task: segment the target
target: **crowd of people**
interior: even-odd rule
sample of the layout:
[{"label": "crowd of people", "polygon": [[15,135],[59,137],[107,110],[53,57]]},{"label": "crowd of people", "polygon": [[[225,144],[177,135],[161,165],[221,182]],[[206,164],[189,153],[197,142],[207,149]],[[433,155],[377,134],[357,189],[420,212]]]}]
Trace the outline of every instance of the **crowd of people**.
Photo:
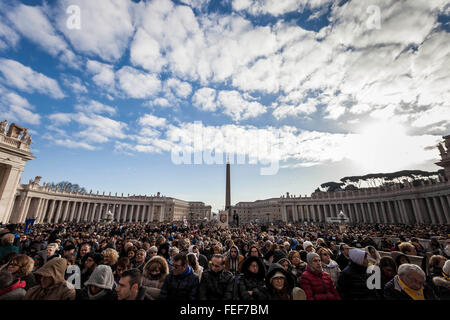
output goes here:
[{"label": "crowd of people", "polygon": [[[212,222],[203,222],[188,226],[181,223],[84,223],[38,224],[26,233],[22,224],[3,225],[0,231],[0,300],[239,300],[243,301],[260,300],[450,300],[450,250],[449,225],[383,225],[379,224],[349,225],[343,230],[333,224],[282,224],[258,225],[248,224],[244,226],[222,229]],[[414,264],[411,260],[415,256],[423,257],[421,265]],[[430,239],[430,245],[424,247],[418,239]],[[382,237],[381,242],[376,243],[372,237]],[[391,253],[381,256],[380,251]]]}]

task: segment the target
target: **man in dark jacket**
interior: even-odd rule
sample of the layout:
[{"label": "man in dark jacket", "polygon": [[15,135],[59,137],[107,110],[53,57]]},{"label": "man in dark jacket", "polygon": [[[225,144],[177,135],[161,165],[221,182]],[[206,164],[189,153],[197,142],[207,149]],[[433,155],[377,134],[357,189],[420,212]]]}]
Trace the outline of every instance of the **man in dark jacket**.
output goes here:
[{"label": "man in dark jacket", "polygon": [[198,277],[187,263],[187,256],[183,253],[178,253],[173,259],[173,269],[165,279],[160,292],[160,300],[197,300],[199,285],[199,281]]},{"label": "man in dark jacket", "polygon": [[347,266],[350,260],[349,259],[349,251],[350,247],[347,244],[343,243],[340,246],[340,253],[337,258],[336,261],[338,263],[339,267],[340,270],[344,270]]},{"label": "man in dark jacket", "polygon": [[392,280],[387,283],[384,289],[384,296],[386,300],[437,300],[432,288],[425,282],[426,277],[424,272],[419,266],[412,264],[402,264],[398,269],[398,275],[393,278]]},{"label": "man in dark jacket", "polygon": [[230,271],[224,269],[225,260],[223,256],[219,254],[214,254],[211,260],[211,264],[210,268],[202,273],[202,278],[200,283],[199,292],[199,300],[230,300],[233,298],[234,276]]},{"label": "man in dark jacket", "polygon": [[339,276],[337,284],[337,288],[340,295],[343,300],[377,300],[376,290],[371,290],[367,285],[367,279],[371,275],[367,273],[368,260],[366,251],[358,249],[351,249],[349,253],[350,261],[349,265],[343,270]]}]

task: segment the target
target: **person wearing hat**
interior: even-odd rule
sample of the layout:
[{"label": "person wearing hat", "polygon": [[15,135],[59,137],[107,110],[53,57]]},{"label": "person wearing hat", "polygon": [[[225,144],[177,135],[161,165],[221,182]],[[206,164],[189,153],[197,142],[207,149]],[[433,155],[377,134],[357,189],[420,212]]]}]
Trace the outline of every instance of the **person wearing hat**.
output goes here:
[{"label": "person wearing hat", "polygon": [[340,295],[344,300],[375,300],[378,298],[375,290],[371,290],[367,285],[367,279],[371,275],[367,273],[367,269],[369,262],[367,257],[367,253],[363,250],[354,248],[349,250],[349,255],[350,261],[348,265],[340,274],[337,283],[337,288]]},{"label": "person wearing hat", "polygon": [[442,269],[441,275],[440,276],[436,276],[432,279],[437,297],[441,300],[450,300],[450,260],[446,260]]},{"label": "person wearing hat", "polygon": [[115,289],[115,285],[114,276],[111,267],[106,265],[98,265],[92,273],[89,280],[84,283],[84,288],[76,291],[76,300],[117,300],[117,293]]},{"label": "person wearing hat", "polygon": [[305,292],[307,300],[342,300],[334,284],[333,280],[330,275],[322,270],[322,262],[320,257],[317,253],[313,252],[309,252],[307,256],[307,266],[306,270],[302,274],[300,280],[300,286]]},{"label": "person wearing hat", "polygon": [[307,255],[310,252],[315,252],[314,246],[313,245],[311,241],[304,241],[302,245],[303,249],[300,253],[301,260],[306,261]]},{"label": "person wearing hat", "polygon": [[0,272],[0,301],[5,300],[23,300],[26,293],[25,286],[26,286],[26,282],[19,279],[14,279],[14,276],[8,271],[5,270]]},{"label": "person wearing hat", "polygon": [[254,290],[252,296],[256,300],[305,300],[306,298],[305,292],[300,288],[295,286],[294,280],[289,275],[281,265],[277,263],[271,264],[266,276],[265,283],[267,285],[259,290]]}]

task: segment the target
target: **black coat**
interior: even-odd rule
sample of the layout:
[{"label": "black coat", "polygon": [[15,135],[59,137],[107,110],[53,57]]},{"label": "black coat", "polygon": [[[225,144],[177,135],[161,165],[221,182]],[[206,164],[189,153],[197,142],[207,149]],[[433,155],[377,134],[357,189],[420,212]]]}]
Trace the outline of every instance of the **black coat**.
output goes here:
[{"label": "black coat", "polygon": [[450,300],[450,280],[447,280],[443,277],[439,277],[437,276],[433,278],[434,290],[435,293],[438,299],[443,300]]},{"label": "black coat", "polygon": [[202,266],[204,270],[206,270],[210,267],[209,266],[208,260],[205,255],[201,254],[199,254],[198,261],[199,265]]},{"label": "black coat", "polygon": [[[392,280],[387,283],[384,288],[384,296],[385,300],[413,300],[407,293],[402,290],[398,282],[398,276],[395,276]],[[430,287],[425,281],[423,290],[424,296],[426,300],[437,300],[435,295],[431,287]]]},{"label": "black coat", "polygon": [[[256,257],[249,257],[243,262],[241,270],[241,275],[237,284],[238,288],[238,300],[255,300],[254,296],[249,294],[248,291],[264,291],[265,285],[265,267],[263,263],[260,258]],[[255,261],[258,263],[258,273],[256,274],[251,273],[248,269],[248,266]]]},{"label": "black coat", "polygon": [[[197,300],[198,291],[199,287],[199,283],[198,276],[193,273],[192,269],[188,266],[187,268],[189,268],[186,273],[178,276],[174,276],[172,271],[166,277],[160,292],[160,300]],[[202,276],[203,279],[203,273]]]},{"label": "black coat", "polygon": [[367,267],[362,266],[352,262],[350,262],[348,266],[343,270],[339,276],[337,283],[337,288],[340,295],[343,300],[377,300],[377,294],[376,290],[372,290],[367,287],[367,280],[370,275],[366,273]]},{"label": "black coat", "polygon": [[229,271],[224,269],[220,272],[216,273],[211,270],[207,270],[202,273],[202,277],[199,288],[199,300],[230,300],[233,298],[234,278],[233,274]]},{"label": "black coat", "polygon": [[338,263],[340,270],[344,270],[347,266],[350,260],[346,257],[345,256],[344,254],[341,254],[337,257],[336,262]]},{"label": "black coat", "polygon": [[289,274],[281,265],[277,263],[272,263],[265,277],[265,282],[266,286],[260,289],[258,288],[254,288],[253,296],[255,300],[281,300],[280,296],[275,292],[273,287],[270,282],[271,278],[276,274],[274,273],[280,272],[284,274],[286,278],[288,290],[290,297],[291,301],[293,297],[292,291],[295,285],[293,280]]}]

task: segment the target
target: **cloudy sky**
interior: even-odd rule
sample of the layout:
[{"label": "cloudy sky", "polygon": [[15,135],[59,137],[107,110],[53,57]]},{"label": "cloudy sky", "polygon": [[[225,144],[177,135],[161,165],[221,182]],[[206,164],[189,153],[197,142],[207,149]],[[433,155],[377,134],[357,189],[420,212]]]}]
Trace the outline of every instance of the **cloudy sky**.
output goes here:
[{"label": "cloudy sky", "polygon": [[[385,0],[363,1],[297,0],[185,0],[121,1],[63,0],[9,2],[0,4],[0,117],[30,129],[33,137],[32,151],[36,159],[28,163],[22,178],[22,183],[39,174],[46,181],[68,180],[95,191],[130,194],[162,194],[188,200],[205,201],[216,210],[224,207],[225,167],[218,161],[222,152],[251,156],[232,166],[232,203],[277,197],[285,193],[308,195],[321,183],[336,180],[344,176],[407,169],[437,170],[438,151],[435,147],[442,136],[450,133],[450,5],[447,0]],[[278,170],[267,175],[260,170],[277,162]]]}]

